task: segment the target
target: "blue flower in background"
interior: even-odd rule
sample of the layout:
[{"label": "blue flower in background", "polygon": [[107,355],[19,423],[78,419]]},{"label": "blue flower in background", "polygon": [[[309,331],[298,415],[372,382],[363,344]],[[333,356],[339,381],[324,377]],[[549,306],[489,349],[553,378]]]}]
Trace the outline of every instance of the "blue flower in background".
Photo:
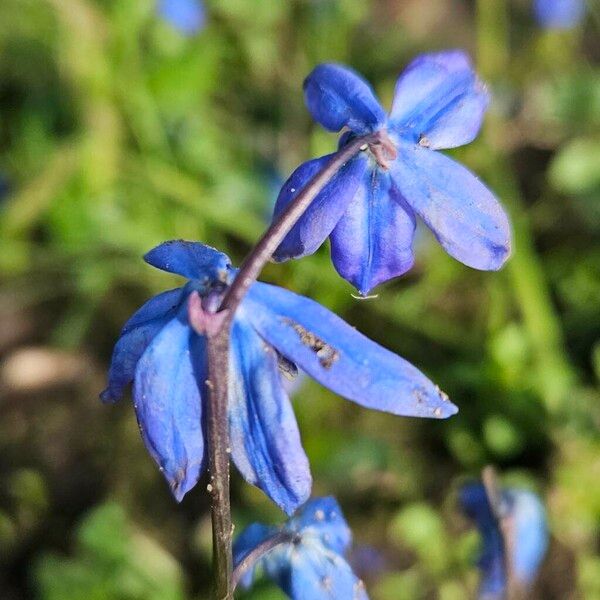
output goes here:
[{"label": "blue flower in background", "polygon": [[[458,410],[437,387],[411,364],[368,339],[335,315],[315,302],[278,287],[255,282],[236,313],[232,328],[231,345],[229,420],[232,459],[245,479],[263,490],[276,503],[289,514],[309,497],[311,486],[311,476],[290,402],[282,384],[282,373],[292,374],[298,367],[331,390],[366,407],[406,416],[446,418]],[[159,294],[141,307],[126,323],[113,352],[108,386],[101,396],[104,401],[115,401],[121,397],[126,386],[133,380],[134,405],[144,442],[170,484],[174,495],[179,500],[195,485],[205,468],[205,445],[201,423],[205,413],[204,403],[206,374],[205,338],[189,325],[190,302],[201,298],[204,309],[214,311],[235,273],[226,255],[200,243],[171,240],[146,253],[145,260],[154,267],[184,276],[190,280],[185,286]]]},{"label": "blue flower in background", "polygon": [[254,523],[244,530],[234,543],[234,562],[237,566],[254,548],[273,536],[283,534],[284,541],[263,555],[244,575],[240,583],[247,588],[252,582],[256,567],[261,567],[266,575],[275,582],[292,600],[368,600],[363,583],[356,577],[344,557],[351,543],[351,533],[336,499],[330,497],[314,499],[306,503],[293,518],[280,528]]},{"label": "blue flower in background", "polygon": [[[379,132],[382,142],[350,160],[324,189],[278,248],[273,258],[280,261],[312,254],[330,236],[333,263],[338,273],[364,294],[380,283],[409,271],[414,261],[412,246],[417,214],[425,223],[448,253],[465,264],[481,270],[498,270],[510,254],[510,227],[505,213],[493,195],[472,173],[437,150],[464,145],[473,140],[478,132],[488,103],[487,91],[474,72],[467,55],[459,50],[420,56],[409,65],[397,82],[391,114],[387,116],[367,83],[355,72],[343,66],[328,63],[317,66],[304,82],[305,100],[311,115],[329,131],[349,130],[340,139],[341,147],[354,136]],[[304,186],[329,161],[329,155],[303,163],[290,177],[281,190],[274,212],[275,219]]]},{"label": "blue flower in background", "polygon": [[547,549],[548,539],[545,510],[539,498],[531,492],[517,489],[506,489],[501,492],[502,514],[509,524],[511,541],[507,556],[499,526],[492,512],[486,491],[481,483],[465,485],[460,491],[460,501],[464,511],[476,524],[482,536],[482,549],[478,564],[482,572],[479,597],[486,600],[504,599],[507,584],[505,566],[506,560],[510,561],[517,583],[526,589],[530,587],[534,581]]},{"label": "blue flower in background", "polygon": [[7,198],[10,192],[11,187],[10,186],[8,178],[1,174],[0,175],[0,202],[1,202],[6,198]]},{"label": "blue flower in background", "polygon": [[549,28],[564,29],[572,28],[578,25],[585,15],[586,9],[586,5],[585,0],[534,0],[534,10],[535,16],[539,24],[543,27]]},{"label": "blue flower in background", "polygon": [[158,9],[160,16],[185,35],[194,35],[204,27],[206,22],[206,14],[204,6],[201,0],[159,0]]}]

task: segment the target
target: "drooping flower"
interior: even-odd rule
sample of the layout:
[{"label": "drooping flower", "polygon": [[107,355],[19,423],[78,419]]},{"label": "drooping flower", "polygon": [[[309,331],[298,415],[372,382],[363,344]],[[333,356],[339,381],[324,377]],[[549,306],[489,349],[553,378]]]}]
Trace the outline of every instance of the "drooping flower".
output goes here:
[{"label": "drooping flower", "polygon": [[196,34],[205,26],[206,20],[206,13],[202,0],[159,0],[158,9],[159,14],[170,24],[186,36],[190,36]]},{"label": "drooping flower", "polygon": [[260,567],[292,600],[368,600],[364,585],[354,574],[345,557],[351,543],[351,532],[334,497],[312,499],[280,528],[254,523],[244,530],[234,543],[234,562],[237,566],[252,550],[274,536],[281,536],[282,541],[262,557],[244,573],[240,583],[245,587],[251,586],[256,568]]},{"label": "drooping flower", "polygon": [[[448,51],[423,55],[411,62],[398,80],[391,113],[387,116],[370,87],[357,73],[341,65],[323,64],[316,67],[304,82],[305,102],[314,119],[331,132],[348,128],[340,139],[340,148],[355,136],[378,133],[380,141],[348,162],[318,196],[276,251],[274,258],[280,261],[312,254],[329,236],[333,263],[338,273],[364,294],[379,284],[408,271],[414,263],[412,246],[417,215],[422,219],[450,255],[467,265],[480,270],[498,270],[510,254],[510,227],[505,213],[491,192],[469,171],[437,150],[457,147],[471,142],[478,133],[488,102],[488,93],[473,71],[469,58],[463,51]],[[275,219],[307,183],[329,161],[329,155],[306,162],[296,169],[282,188],[274,212]]]},{"label": "drooping flower", "polygon": [[482,574],[478,596],[483,600],[500,600],[505,597],[507,586],[506,565],[509,560],[517,584],[525,590],[532,586],[547,549],[548,537],[545,509],[539,498],[530,491],[509,488],[501,491],[501,506],[502,518],[509,523],[510,543],[506,549],[500,527],[492,511],[486,491],[482,484],[476,483],[464,486],[460,492],[460,501],[465,514],[474,520],[482,537],[482,548],[478,564]]},{"label": "drooping flower", "polygon": [[583,18],[586,12],[586,5],[585,0],[534,0],[534,13],[537,21],[543,27],[551,29],[568,29],[577,26]]},{"label": "drooping flower", "polygon": [[[363,406],[405,416],[444,418],[456,413],[457,409],[437,387],[411,364],[371,341],[318,303],[278,287],[255,282],[237,312],[232,325],[229,385],[229,427],[232,459],[244,478],[261,489],[289,515],[310,495],[311,477],[292,407],[282,384],[282,373],[293,374],[297,367],[333,391]],[[134,406],[144,442],[170,484],[173,493],[179,501],[195,485],[205,468],[205,443],[202,423],[206,412],[206,338],[190,325],[190,306],[194,312],[200,302],[206,312],[214,311],[236,272],[226,255],[200,243],[172,241],[163,243],[146,254],[145,260],[154,267],[187,277],[190,281],[182,287],[162,293],[148,301],[127,322],[115,347],[110,368],[108,386],[101,396],[104,401],[115,401],[121,397],[127,385],[133,381]]]}]

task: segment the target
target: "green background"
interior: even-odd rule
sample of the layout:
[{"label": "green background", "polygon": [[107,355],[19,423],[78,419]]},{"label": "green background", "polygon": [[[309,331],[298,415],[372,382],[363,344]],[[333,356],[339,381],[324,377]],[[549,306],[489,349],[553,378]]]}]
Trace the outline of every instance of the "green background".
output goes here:
[{"label": "green background", "polygon": [[[327,59],[347,63],[369,78],[387,108],[400,70],[418,53],[454,47],[469,49],[495,98],[476,142],[452,152],[493,188],[512,217],[515,253],[501,273],[478,273],[448,258],[424,229],[417,238],[417,265],[408,275],[378,288],[378,298],[359,302],[331,266],[327,247],[299,262],[267,266],[263,278],[317,299],[374,339],[418,365],[451,396],[461,413],[443,422],[399,418],[362,409],[307,381],[293,400],[315,479],[314,494],[336,494],[354,531],[356,547],[376,549],[378,559],[364,575],[372,599],[383,600],[434,598],[457,600],[475,595],[477,536],[456,508],[456,487],[491,462],[506,482],[537,490],[547,503],[552,542],[535,595],[540,598],[600,598],[600,393],[600,124],[599,11],[592,5],[584,24],[571,31],[544,31],[534,22],[529,1],[389,0],[224,0],[209,2],[207,29],[185,38],[157,16],[153,0],[1,0],[0,5],[0,183],[9,190],[0,199],[0,592],[2,599],[123,600],[205,598],[210,575],[210,526],[204,482],[178,506],[143,447],[129,399],[113,407],[98,403],[112,346],[125,319],[151,295],[178,284],[178,279],[145,266],[140,255],[166,238],[200,239],[229,253],[238,264],[267,224],[278,185],[302,161],[334,150],[337,137],[315,126],[303,104],[302,80],[314,65]],[[280,521],[283,515],[233,473],[233,507],[237,531],[253,519]],[[243,598],[274,600],[282,594],[264,582]]]}]

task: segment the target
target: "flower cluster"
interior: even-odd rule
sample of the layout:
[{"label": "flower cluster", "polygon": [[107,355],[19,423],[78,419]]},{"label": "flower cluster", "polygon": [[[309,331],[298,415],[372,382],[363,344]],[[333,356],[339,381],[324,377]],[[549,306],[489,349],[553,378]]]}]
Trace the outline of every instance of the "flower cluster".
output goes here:
[{"label": "flower cluster", "polygon": [[[211,339],[230,326],[228,363],[223,360],[227,389],[227,422],[230,457],[246,481],[260,488],[289,516],[308,500],[312,485],[310,470],[284,380],[303,372],[334,392],[362,406],[402,416],[446,418],[458,412],[456,407],[419,369],[370,340],[318,303],[281,288],[241,276],[243,292],[234,310],[221,305],[239,274],[224,253],[200,243],[178,240],[162,243],[144,256],[151,266],[186,277],[188,283],[150,299],[127,322],[114,349],[104,401],[117,401],[132,382],[134,406],[144,443],[179,501],[196,484],[206,468],[209,439],[205,437],[212,385],[208,380],[208,350]],[[351,152],[356,153],[331,177],[277,248],[273,257],[280,261],[312,254],[329,236],[334,267],[364,295],[381,282],[404,273],[413,265],[413,241],[417,217],[422,219],[450,255],[476,269],[497,270],[510,254],[510,229],[507,217],[492,193],[471,172],[438,151],[469,143],[477,135],[489,98],[464,52],[450,51],[418,57],[398,79],[391,112],[387,116],[367,83],[348,68],[331,64],[318,65],[304,82],[306,104],[314,119],[330,131],[343,131],[336,166]],[[279,530],[255,523],[236,541],[236,561],[241,565],[277,535],[277,544],[250,566],[243,580],[249,584],[258,565],[293,598],[366,600],[366,592],[344,559],[351,535],[337,503],[331,497],[310,501]],[[286,211],[303,189],[316,188],[313,178],[319,173],[331,173],[330,155],[303,163],[283,185],[274,208],[273,222],[282,223],[292,212]],[[163,16],[190,34],[202,26],[204,16],[199,3],[179,1],[159,4]],[[489,538],[493,553],[484,555],[491,583],[497,583],[500,546],[491,520],[483,518],[476,490],[465,494],[465,503]],[[507,493],[507,506],[523,506],[522,497]],[[275,248],[282,236],[270,241]]]}]

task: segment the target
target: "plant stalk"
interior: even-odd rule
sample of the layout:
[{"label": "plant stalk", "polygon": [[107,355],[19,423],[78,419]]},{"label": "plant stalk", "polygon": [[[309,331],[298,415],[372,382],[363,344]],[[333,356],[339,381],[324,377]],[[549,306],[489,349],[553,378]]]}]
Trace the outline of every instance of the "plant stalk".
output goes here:
[{"label": "plant stalk", "polygon": [[211,495],[211,511],[212,525],[214,593],[216,600],[233,600],[232,587],[232,536],[233,532],[230,505],[229,440],[227,404],[227,394],[229,342],[230,333],[228,328],[223,328],[214,336],[207,336],[208,378],[206,384],[208,391],[208,408],[207,423],[208,445],[208,467],[210,478],[208,489]]},{"label": "plant stalk", "polygon": [[354,139],[336,153],[322,170],[316,174],[266,231],[244,261],[237,275],[223,298],[218,311],[227,311],[217,331],[207,337],[208,371],[208,462],[210,477],[211,508],[213,539],[213,549],[214,593],[216,600],[233,600],[232,545],[232,529],[229,487],[229,457],[230,453],[227,409],[228,393],[230,328],[236,311],[249,289],[284,238],[315,198],[349,160],[370,145],[380,146],[380,134],[376,133]]},{"label": "plant stalk", "polygon": [[379,133],[369,135],[356,138],[335,153],[325,167],[317,173],[280,215],[277,221],[273,222],[244,261],[235,279],[226,294],[221,305],[221,309],[230,309],[229,319],[233,318],[234,313],[250,287],[257,279],[262,270],[284,238],[310,205],[315,198],[345,164],[363,149],[371,145],[377,148],[380,144]]},{"label": "plant stalk", "polygon": [[251,550],[239,563],[236,567],[233,573],[233,589],[236,589],[241,579],[246,573],[259,559],[280,544],[289,542],[293,540],[293,536],[290,532],[281,531],[268,538]]}]

